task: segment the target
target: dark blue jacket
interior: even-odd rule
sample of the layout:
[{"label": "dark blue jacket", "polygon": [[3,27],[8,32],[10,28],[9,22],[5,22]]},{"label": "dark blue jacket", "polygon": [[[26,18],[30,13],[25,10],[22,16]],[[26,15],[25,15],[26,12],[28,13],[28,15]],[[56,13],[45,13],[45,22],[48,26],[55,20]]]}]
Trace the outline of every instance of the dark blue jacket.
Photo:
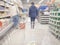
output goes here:
[{"label": "dark blue jacket", "polygon": [[33,4],[29,9],[29,17],[34,17],[38,16],[38,10]]},{"label": "dark blue jacket", "polygon": [[16,15],[12,17],[15,27],[19,22],[19,17],[20,16]]}]

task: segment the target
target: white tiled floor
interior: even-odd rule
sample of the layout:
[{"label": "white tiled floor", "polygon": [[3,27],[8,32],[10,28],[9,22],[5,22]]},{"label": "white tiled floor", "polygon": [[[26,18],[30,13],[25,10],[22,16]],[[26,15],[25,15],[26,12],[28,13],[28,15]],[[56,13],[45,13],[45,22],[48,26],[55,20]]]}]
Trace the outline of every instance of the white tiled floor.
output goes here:
[{"label": "white tiled floor", "polygon": [[24,30],[16,29],[12,29],[13,31],[9,34],[8,35],[8,36],[5,41],[4,43],[3,41],[3,45],[60,45],[59,39],[58,41],[54,36],[50,34],[49,30],[49,26],[48,25],[44,25],[37,23],[37,20],[36,23],[35,29],[31,29],[30,24],[29,20],[28,22],[29,19],[25,21],[27,22],[26,25],[26,29]]}]

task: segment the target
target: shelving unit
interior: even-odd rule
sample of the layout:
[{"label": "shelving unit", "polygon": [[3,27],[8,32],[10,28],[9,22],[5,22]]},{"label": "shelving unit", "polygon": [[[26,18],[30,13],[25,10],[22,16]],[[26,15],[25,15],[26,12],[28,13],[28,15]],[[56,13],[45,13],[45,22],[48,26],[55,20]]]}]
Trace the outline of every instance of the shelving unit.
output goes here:
[{"label": "shelving unit", "polygon": [[9,6],[7,9],[6,3],[4,1],[0,1],[0,17],[3,18],[1,17],[5,16],[3,17],[8,16],[9,8]]},{"label": "shelving unit", "polygon": [[49,15],[44,15],[44,13],[39,12],[39,14],[38,21],[42,24],[48,24],[49,22]]},{"label": "shelving unit", "polygon": [[[0,27],[0,40],[2,37],[5,36],[5,35],[12,27],[13,26],[13,23],[10,18],[7,19],[5,19],[5,17],[9,17],[9,16],[11,17],[17,14],[16,13],[17,13],[17,10],[15,10],[16,7],[13,6],[17,6],[17,8],[21,6],[22,7],[22,5],[20,5],[20,2],[19,5],[18,4],[15,4],[15,2],[12,1],[13,0],[7,1],[7,0],[0,0],[0,20],[2,22],[2,27]],[[11,7],[12,7],[12,10]],[[21,10],[21,9],[18,9]],[[14,3],[12,4],[12,3]],[[14,11],[16,11],[14,12]],[[11,12],[13,12],[11,13]],[[11,2],[10,1],[11,1]],[[18,2],[17,3],[18,3]],[[15,13],[16,12],[16,13]]]},{"label": "shelving unit", "polygon": [[5,28],[1,30],[0,33],[0,40],[3,39],[3,38],[10,29],[12,28],[13,24],[12,22],[9,24],[5,27],[3,27]]},{"label": "shelving unit", "polygon": [[4,19],[5,17],[9,17],[10,15],[9,10],[10,6],[8,5],[7,7],[7,3],[6,3],[2,0],[0,2],[0,20],[2,23],[2,27],[0,27],[0,40],[2,38],[11,27],[12,25],[13,27],[13,22],[9,21],[12,19]]},{"label": "shelving unit", "polygon": [[2,1],[0,1],[0,6],[4,6],[4,2]]},{"label": "shelving unit", "polygon": [[54,34],[56,37],[60,38],[60,11],[52,11],[50,12],[51,16],[50,14],[50,20],[49,18],[50,22],[49,20],[50,27],[49,25],[50,29],[50,33],[51,31],[53,35]]}]

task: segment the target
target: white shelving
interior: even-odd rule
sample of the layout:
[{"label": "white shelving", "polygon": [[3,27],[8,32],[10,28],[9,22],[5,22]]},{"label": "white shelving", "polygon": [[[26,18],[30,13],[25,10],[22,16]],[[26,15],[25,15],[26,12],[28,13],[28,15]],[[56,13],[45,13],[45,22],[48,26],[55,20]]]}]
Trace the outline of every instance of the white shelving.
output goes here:
[{"label": "white shelving", "polygon": [[[19,5],[15,4],[14,2],[8,2],[7,1],[7,0],[5,0],[7,2],[4,2],[3,0],[1,1],[0,2],[1,2],[0,6],[4,7],[3,8],[2,11],[0,8],[0,21],[1,21],[3,26],[1,27],[0,28],[1,28],[0,31],[0,39],[5,33],[6,35],[6,31],[7,33],[12,26],[13,26],[13,22],[11,20],[13,19],[7,18],[9,19],[5,19],[5,17],[9,17],[10,16],[11,17],[16,15],[17,13],[17,9],[15,9],[21,6],[22,7],[22,5],[20,5],[20,2]],[[13,7],[12,4],[12,3],[13,3]],[[18,3],[18,2],[17,1],[17,3]],[[14,8],[14,6],[15,6],[15,7]],[[12,9],[11,10],[11,8],[12,8]],[[19,8],[19,10],[20,10],[20,9]]]},{"label": "white shelving", "polygon": [[49,18],[50,22],[49,20],[50,27],[49,25],[50,29],[50,30],[56,37],[60,38],[60,11],[52,11],[50,12],[51,16],[50,14],[50,20]]},{"label": "white shelving", "polygon": [[38,21],[43,24],[48,24],[49,22],[49,15],[45,15],[41,13],[39,13]]},{"label": "white shelving", "polygon": [[4,2],[2,1],[0,1],[0,6],[4,6]]},{"label": "white shelving", "polygon": [[10,23],[9,25],[4,28],[0,31],[0,39],[5,35],[8,30],[9,32],[9,30],[13,25],[13,23]]},{"label": "white shelving", "polygon": [[7,13],[9,13],[9,9],[11,7],[6,5],[9,5],[2,0],[0,1],[2,5],[0,5],[0,18],[11,16]]},{"label": "white shelving", "polygon": [[[6,3],[2,0],[2,1],[0,1],[0,20],[2,22],[2,27],[0,27],[0,39],[11,27],[13,25],[12,23],[14,22],[10,22],[10,19],[3,19],[4,17],[7,17],[11,15],[7,13],[9,12],[9,7],[7,8]],[[1,19],[2,18],[2,19]]]}]

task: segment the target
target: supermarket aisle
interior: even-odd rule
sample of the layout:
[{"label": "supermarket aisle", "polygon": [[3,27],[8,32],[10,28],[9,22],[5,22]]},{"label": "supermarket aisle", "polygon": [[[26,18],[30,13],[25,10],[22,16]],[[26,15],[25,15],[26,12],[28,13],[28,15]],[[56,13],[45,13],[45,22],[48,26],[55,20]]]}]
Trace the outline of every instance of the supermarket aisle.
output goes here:
[{"label": "supermarket aisle", "polygon": [[25,20],[27,21],[26,25],[26,29],[25,30],[15,29],[13,30],[12,28],[13,32],[12,30],[11,34],[9,34],[8,38],[6,40],[3,44],[4,45],[35,45],[33,44],[38,45],[60,45],[59,41],[52,35],[49,33],[49,26],[48,25],[44,25],[37,23],[37,20],[36,23],[35,29],[31,29],[30,27],[30,23],[29,19],[27,18],[29,20]]}]

